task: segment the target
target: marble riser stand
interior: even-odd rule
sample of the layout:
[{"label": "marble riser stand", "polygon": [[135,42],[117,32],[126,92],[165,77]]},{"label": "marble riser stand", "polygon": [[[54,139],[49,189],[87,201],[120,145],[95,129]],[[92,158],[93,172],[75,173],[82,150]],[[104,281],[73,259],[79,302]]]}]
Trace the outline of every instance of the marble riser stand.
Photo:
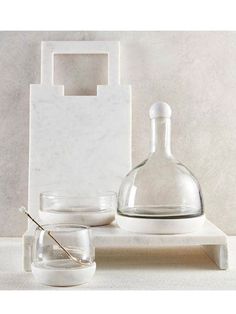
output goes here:
[{"label": "marble riser stand", "polygon": [[[124,248],[157,249],[161,247],[201,246],[205,252],[216,264],[219,268],[224,270],[228,268],[228,255],[227,236],[218,228],[208,220],[206,220],[202,228],[197,232],[185,234],[171,235],[163,235],[141,234],[127,232],[121,229],[114,223],[113,224],[101,227],[93,227],[92,230],[94,244],[96,249],[118,249]],[[31,251],[32,235],[28,234],[24,239],[24,245],[27,249],[28,256],[25,255],[24,265],[26,271],[31,271]]]}]

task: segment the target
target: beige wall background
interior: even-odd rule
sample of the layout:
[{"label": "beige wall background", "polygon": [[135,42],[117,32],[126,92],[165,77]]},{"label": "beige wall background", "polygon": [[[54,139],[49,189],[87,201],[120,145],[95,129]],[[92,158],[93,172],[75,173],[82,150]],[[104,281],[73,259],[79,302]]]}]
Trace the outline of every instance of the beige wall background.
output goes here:
[{"label": "beige wall background", "polygon": [[[204,197],[206,214],[209,219],[229,234],[236,234],[236,74],[236,32],[81,32],[0,32],[0,204],[0,236],[20,236],[26,230],[26,220],[17,212],[16,208],[27,203],[28,149],[29,91],[29,83],[40,83],[40,44],[42,40],[117,40],[121,42],[121,83],[132,85],[133,102],[132,133],[133,165],[143,160],[148,153],[150,128],[148,114],[149,106],[157,100],[163,100],[169,103],[173,109],[172,138],[172,146],[175,156],[191,169],[200,182]],[[66,94],[96,94],[96,85],[107,83],[107,59],[103,56],[57,56],[55,64],[55,83],[65,83]]]}]

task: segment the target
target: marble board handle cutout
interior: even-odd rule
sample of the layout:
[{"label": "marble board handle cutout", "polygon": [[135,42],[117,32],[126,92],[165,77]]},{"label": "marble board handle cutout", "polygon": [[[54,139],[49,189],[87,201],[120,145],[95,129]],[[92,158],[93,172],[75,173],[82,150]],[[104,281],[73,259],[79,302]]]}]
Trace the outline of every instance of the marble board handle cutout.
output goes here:
[{"label": "marble board handle cutout", "polygon": [[108,86],[114,86],[120,84],[120,72],[119,43],[117,42],[80,41],[49,41],[45,42],[42,42],[41,49],[41,85],[48,86],[54,86],[54,55],[57,54],[108,54]]}]

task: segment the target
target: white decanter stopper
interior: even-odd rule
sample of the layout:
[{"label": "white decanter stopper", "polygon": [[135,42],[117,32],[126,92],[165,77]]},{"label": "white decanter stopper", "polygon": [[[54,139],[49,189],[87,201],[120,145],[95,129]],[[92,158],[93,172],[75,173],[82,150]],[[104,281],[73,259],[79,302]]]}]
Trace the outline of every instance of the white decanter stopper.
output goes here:
[{"label": "white decanter stopper", "polygon": [[167,103],[159,101],[160,102],[155,103],[151,106],[149,111],[150,119],[154,119],[159,117],[166,118],[170,118],[172,112],[170,107]]}]

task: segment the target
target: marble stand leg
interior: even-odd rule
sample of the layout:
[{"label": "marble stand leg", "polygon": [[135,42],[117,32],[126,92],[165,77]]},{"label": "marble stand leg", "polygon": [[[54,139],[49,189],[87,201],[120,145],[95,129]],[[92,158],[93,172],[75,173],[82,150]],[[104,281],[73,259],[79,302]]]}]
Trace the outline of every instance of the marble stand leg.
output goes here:
[{"label": "marble stand leg", "polygon": [[228,268],[228,251],[227,244],[222,244],[224,245],[204,245],[202,246],[205,252],[215,263],[219,268],[220,269],[224,270]]},{"label": "marble stand leg", "polygon": [[26,232],[23,237],[23,253],[24,251],[23,258],[23,267],[24,271],[29,272],[31,272],[32,253],[33,240],[33,236],[30,232]]}]

